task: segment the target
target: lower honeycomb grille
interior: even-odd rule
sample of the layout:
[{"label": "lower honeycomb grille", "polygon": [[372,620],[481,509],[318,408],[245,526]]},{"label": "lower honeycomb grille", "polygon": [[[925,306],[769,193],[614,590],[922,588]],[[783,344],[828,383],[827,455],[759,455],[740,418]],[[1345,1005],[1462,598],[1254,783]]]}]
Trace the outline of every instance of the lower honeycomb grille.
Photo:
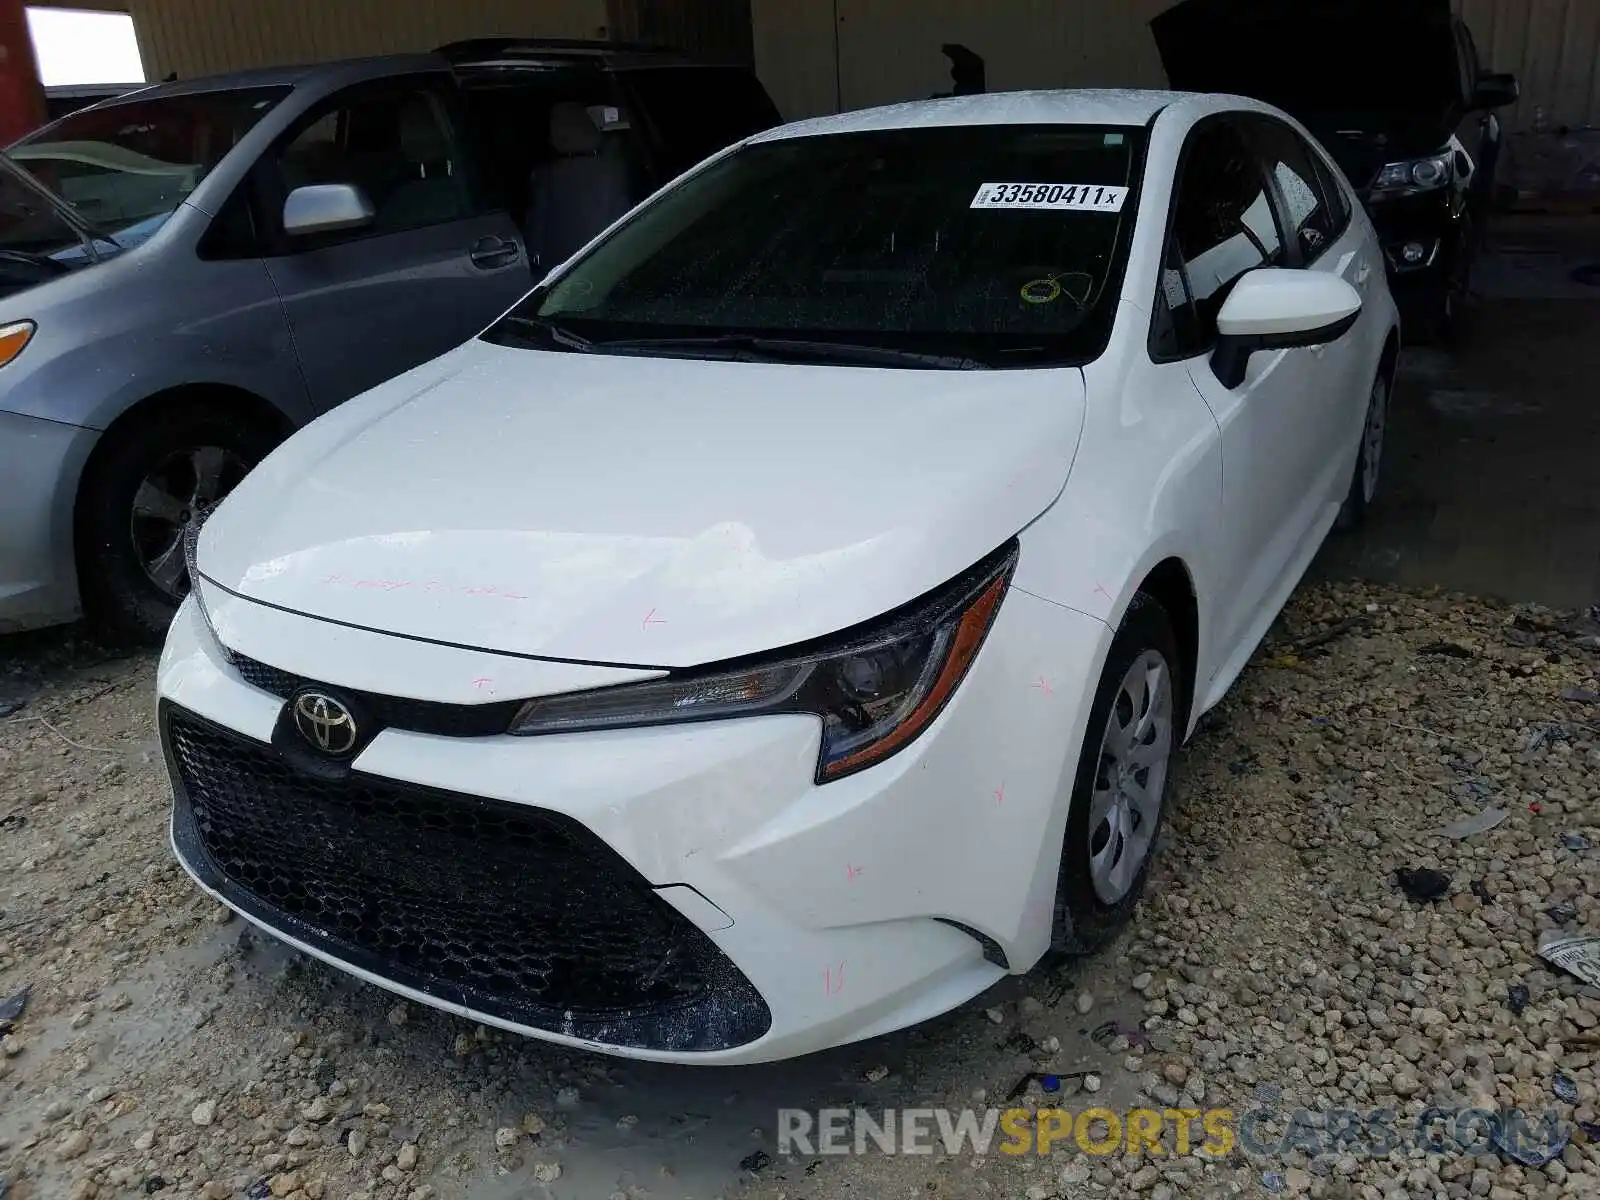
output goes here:
[{"label": "lower honeycomb grille", "polygon": [[179,850],[204,881],[259,921],[342,961],[444,1001],[527,1026],[619,1046],[685,1051],[725,1049],[755,1040],[770,1027],[770,1012],[750,983],[708,937],[652,891],[648,883],[584,826],[558,813],[352,773],[342,780],[306,775],[269,747],[241,737],[168,703],[162,709],[163,740],[175,785],[174,833]]}]

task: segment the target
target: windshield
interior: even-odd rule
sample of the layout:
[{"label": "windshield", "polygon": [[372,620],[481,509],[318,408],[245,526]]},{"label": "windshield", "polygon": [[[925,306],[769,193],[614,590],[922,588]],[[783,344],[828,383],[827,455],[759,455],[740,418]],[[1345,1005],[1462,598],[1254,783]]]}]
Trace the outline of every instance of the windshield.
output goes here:
[{"label": "windshield", "polygon": [[[641,352],[663,348],[661,339],[753,338],[864,346],[950,356],[987,367],[1087,361],[1100,353],[1108,336],[1129,243],[1144,136],[1140,127],[1038,126],[939,127],[780,139],[746,146],[658,197],[549,286],[538,288],[484,336],[499,343],[585,351]],[[656,346],[626,346],[645,338]]]},{"label": "windshield", "polygon": [[104,105],[70,114],[11,147],[6,153],[46,187],[64,199],[82,218],[125,250],[150,236],[246,133],[289,91],[285,88],[258,88],[179,95]]}]

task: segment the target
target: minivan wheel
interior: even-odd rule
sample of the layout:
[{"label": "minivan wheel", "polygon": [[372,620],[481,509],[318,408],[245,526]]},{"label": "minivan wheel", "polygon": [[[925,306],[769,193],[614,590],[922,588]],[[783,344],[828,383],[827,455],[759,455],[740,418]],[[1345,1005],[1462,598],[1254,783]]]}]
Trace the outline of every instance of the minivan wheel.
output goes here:
[{"label": "minivan wheel", "polygon": [[145,642],[159,642],[189,587],[183,547],[185,532],[198,513],[222,498],[271,450],[278,439],[264,426],[224,409],[188,405],[160,410],[126,427],[110,430],[87,467],[77,506],[77,543],[81,589],[87,614],[110,632]]},{"label": "minivan wheel", "polygon": [[1089,953],[1111,938],[1129,918],[1145,887],[1162,823],[1170,763],[1183,736],[1187,689],[1170,619],[1160,604],[1143,592],[1135,598],[1112,643],[1090,713],[1069,809],[1058,882],[1052,949],[1072,954]]}]

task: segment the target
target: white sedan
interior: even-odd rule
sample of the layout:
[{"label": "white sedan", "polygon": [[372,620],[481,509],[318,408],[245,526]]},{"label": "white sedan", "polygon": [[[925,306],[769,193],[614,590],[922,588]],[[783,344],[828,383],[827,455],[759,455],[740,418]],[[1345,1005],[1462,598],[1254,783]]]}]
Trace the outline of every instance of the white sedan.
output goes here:
[{"label": "white sedan", "polygon": [[1090,950],[1127,918],[1149,873],[1173,753],[1234,680],[1336,521],[1359,523],[1376,487],[1399,330],[1374,234],[1342,175],[1300,126],[1274,109],[1238,98],[1153,92],[1053,92],[949,98],[790,124],[712,158],[610,228],[474,341],[334,409],[281,446],[209,517],[190,549],[195,588],[173,624],[159,670],[160,727],[173,780],[175,853],[204,889],[289,944],[409,998],[533,1037],[638,1058],[695,1063],[768,1061],[884,1033],[948,1010],[1056,949]]}]

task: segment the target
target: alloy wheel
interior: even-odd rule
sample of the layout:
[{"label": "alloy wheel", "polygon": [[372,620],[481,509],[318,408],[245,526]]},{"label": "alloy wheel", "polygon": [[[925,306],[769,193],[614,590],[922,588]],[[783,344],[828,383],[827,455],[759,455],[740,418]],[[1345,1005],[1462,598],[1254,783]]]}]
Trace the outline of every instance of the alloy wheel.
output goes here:
[{"label": "alloy wheel", "polygon": [[134,495],[129,529],[138,560],[152,583],[166,595],[178,601],[188,592],[188,583],[184,554],[184,540],[188,527],[196,517],[227,494],[249,469],[239,456],[224,448],[212,445],[189,448],[169,454],[147,474]]}]

